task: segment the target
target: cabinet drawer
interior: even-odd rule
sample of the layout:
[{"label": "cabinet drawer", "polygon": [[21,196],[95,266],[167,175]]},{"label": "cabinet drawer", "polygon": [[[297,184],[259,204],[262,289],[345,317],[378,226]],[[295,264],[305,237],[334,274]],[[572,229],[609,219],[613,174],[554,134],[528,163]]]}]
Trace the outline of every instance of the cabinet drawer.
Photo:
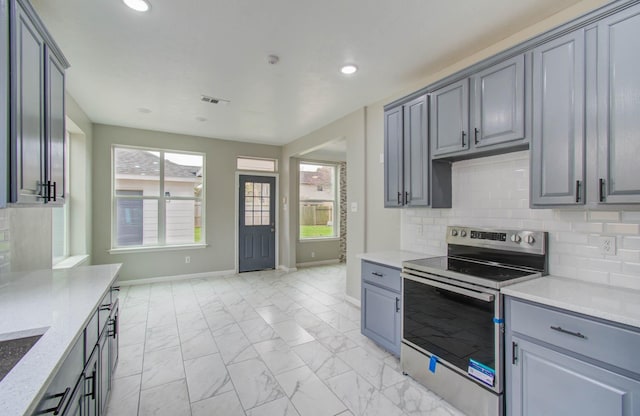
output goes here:
[{"label": "cabinet drawer", "polygon": [[401,287],[401,283],[400,270],[394,268],[373,263],[366,261],[362,261],[362,279],[375,285],[393,290],[400,293]]},{"label": "cabinet drawer", "polygon": [[640,333],[619,327],[599,322],[586,318],[509,299],[511,330],[540,340],[573,352],[640,374],[640,360],[637,360],[637,353],[640,349]]}]

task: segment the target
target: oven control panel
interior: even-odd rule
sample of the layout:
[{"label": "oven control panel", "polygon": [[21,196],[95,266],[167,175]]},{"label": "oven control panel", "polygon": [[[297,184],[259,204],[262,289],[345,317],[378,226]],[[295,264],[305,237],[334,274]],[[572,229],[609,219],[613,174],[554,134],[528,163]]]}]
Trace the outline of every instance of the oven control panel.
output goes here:
[{"label": "oven control panel", "polygon": [[547,232],[524,230],[501,230],[456,226],[449,226],[447,229],[447,243],[450,244],[487,247],[506,250],[521,251],[544,254],[546,252],[547,236]]}]

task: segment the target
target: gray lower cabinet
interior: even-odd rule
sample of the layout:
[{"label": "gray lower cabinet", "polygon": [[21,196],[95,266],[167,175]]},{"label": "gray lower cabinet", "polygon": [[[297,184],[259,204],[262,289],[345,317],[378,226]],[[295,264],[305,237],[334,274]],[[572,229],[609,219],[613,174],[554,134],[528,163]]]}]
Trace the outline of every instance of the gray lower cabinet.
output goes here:
[{"label": "gray lower cabinet", "polygon": [[640,42],[640,6],[636,6],[609,17],[599,22],[597,28],[598,35],[597,46],[598,66],[597,70],[598,120],[598,183],[593,185],[597,192],[598,203],[640,203],[640,164],[637,159],[640,152],[640,141],[638,135],[640,131],[640,79],[638,75]]},{"label": "gray lower cabinet", "polygon": [[10,74],[8,91],[3,90],[3,99],[7,99],[9,143],[8,171],[9,193],[6,197],[9,203],[45,203],[64,204],[64,178],[65,114],[64,79],[67,62],[28,1],[24,0],[8,0],[9,10],[6,17],[3,13],[3,27],[10,27],[8,62],[3,60],[3,70]]},{"label": "gray lower cabinet", "polygon": [[[6,133],[9,127],[8,116],[8,111],[0,111],[0,131],[3,132],[0,136],[0,166],[6,166],[0,169],[0,208],[5,208],[8,200],[8,175],[9,171],[6,167],[9,166],[8,141],[8,136]],[[2,100],[1,108],[8,108],[9,104],[9,68],[8,31],[4,29],[0,31],[0,100]],[[8,4],[5,0],[0,0],[0,22],[4,23],[9,21],[9,11]]]},{"label": "gray lower cabinet", "polygon": [[400,270],[366,261],[362,261],[361,315],[361,332],[379,345],[398,357],[400,353],[401,329],[401,283]]},{"label": "gray lower cabinet", "polygon": [[529,145],[526,124],[526,87],[525,54],[520,54],[479,71],[466,78],[431,92],[431,127],[430,136],[433,158],[443,158],[463,159],[485,154],[492,154],[525,148]]},{"label": "gray lower cabinet", "polygon": [[578,30],[533,49],[533,134],[531,150],[531,166],[530,189],[532,206],[584,204],[585,155],[584,108],[585,58],[584,30]]},{"label": "gray lower cabinet", "polygon": [[94,312],[60,368],[47,388],[33,415],[56,414],[67,416],[98,416],[106,414],[107,405],[111,390],[111,384],[119,353],[118,336],[119,329],[118,288],[113,286],[103,297],[97,310]]},{"label": "gray lower cabinet", "polygon": [[385,111],[385,207],[418,206],[428,206],[430,202],[429,187],[430,182],[428,129],[427,96],[423,95],[408,102]]},{"label": "gray lower cabinet", "polygon": [[630,416],[640,414],[640,365],[635,358],[640,346],[640,332],[572,313],[522,301],[507,297],[505,301],[506,315],[506,394],[507,414],[511,416],[530,415],[599,416]]}]

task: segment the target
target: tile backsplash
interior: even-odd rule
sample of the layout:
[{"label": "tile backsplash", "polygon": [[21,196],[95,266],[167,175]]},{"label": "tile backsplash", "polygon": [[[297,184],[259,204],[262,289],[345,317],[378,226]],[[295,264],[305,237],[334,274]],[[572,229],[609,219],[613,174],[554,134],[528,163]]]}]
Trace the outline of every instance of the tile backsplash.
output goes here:
[{"label": "tile backsplash", "polygon": [[4,272],[8,272],[10,269],[10,243],[9,239],[10,235],[9,230],[9,209],[0,209],[0,273]]},{"label": "tile backsplash", "polygon": [[[452,170],[453,204],[451,209],[406,209],[402,211],[401,249],[440,255],[446,253],[445,233],[447,225],[454,225],[516,229],[529,229],[549,231],[549,274],[575,278],[605,284],[640,289],[640,206],[621,210],[555,209],[529,209],[529,151],[519,152],[458,162],[454,163]],[[601,236],[616,236],[616,255],[600,255],[599,243]]]}]

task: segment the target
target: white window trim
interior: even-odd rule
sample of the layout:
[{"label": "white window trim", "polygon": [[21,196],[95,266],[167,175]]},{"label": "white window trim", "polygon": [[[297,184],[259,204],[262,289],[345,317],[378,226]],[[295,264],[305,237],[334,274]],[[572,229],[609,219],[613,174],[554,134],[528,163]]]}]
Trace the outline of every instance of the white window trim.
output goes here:
[{"label": "white window trim", "polygon": [[[111,248],[107,251],[111,254],[177,250],[184,249],[194,249],[207,247],[206,238],[206,153],[170,149],[112,144],[111,149]],[[116,198],[116,186],[115,151],[119,148],[158,152],[160,156],[159,171],[159,196],[120,196]],[[131,199],[154,200],[158,201],[158,243],[154,245],[128,246],[116,246],[117,236],[117,199]],[[164,170],[165,153],[189,154],[203,157],[202,175],[202,193],[200,198],[192,197],[166,197],[164,190],[165,177]],[[166,200],[186,200],[201,201],[201,242],[197,243],[177,244],[166,244]]]},{"label": "white window trim", "polygon": [[[301,243],[307,243],[329,241],[340,241],[339,207],[340,203],[339,199],[340,177],[339,164],[334,162],[307,160],[302,159],[298,161],[298,185],[298,210],[297,233],[297,240]],[[300,213],[300,206],[301,202],[299,193],[300,191],[300,164],[307,164],[327,166],[333,166],[335,174],[334,181],[334,203],[333,216],[334,232],[336,234],[329,237],[314,237],[304,238],[301,236]],[[308,200],[307,202],[322,202],[327,200]]]}]

